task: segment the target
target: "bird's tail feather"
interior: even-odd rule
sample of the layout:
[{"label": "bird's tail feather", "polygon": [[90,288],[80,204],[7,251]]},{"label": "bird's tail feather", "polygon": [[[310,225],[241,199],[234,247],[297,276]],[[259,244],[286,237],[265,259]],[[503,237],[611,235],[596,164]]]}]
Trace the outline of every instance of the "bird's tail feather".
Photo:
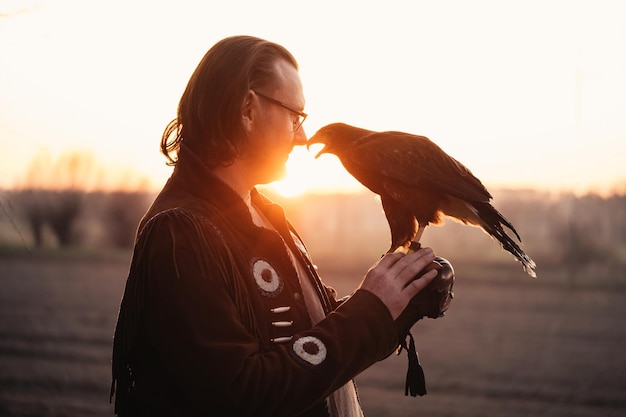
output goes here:
[{"label": "bird's tail feather", "polygon": [[483,222],[482,226],[485,231],[498,241],[503,249],[510,253],[521,263],[524,270],[532,277],[536,277],[535,269],[537,265],[506,232],[503,226],[505,226],[512,231],[521,243],[521,238],[511,223],[489,203],[484,203],[477,207],[479,216]]},{"label": "bird's tail feather", "polygon": [[[521,243],[521,238],[520,236],[512,224],[494,207],[490,204],[487,203],[488,208],[485,210],[493,220],[495,224],[501,224],[505,226],[512,231]],[[479,213],[482,219],[481,209],[479,207]],[[504,234],[504,229],[503,232]]]},{"label": "bird's tail feather", "polygon": [[529,257],[511,237],[507,235],[501,225],[499,225],[494,228],[484,228],[493,238],[499,242],[502,248],[510,253],[521,263],[524,270],[532,277],[536,277],[535,269],[537,264]]}]

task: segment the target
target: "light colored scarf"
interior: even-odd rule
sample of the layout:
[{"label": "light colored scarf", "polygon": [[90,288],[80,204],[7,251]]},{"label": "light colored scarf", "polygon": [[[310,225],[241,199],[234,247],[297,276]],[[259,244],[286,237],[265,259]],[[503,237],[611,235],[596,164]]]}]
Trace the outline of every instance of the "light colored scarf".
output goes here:
[{"label": "light colored scarf", "polygon": [[[363,417],[363,413],[359,402],[354,381],[350,381],[343,386],[332,392],[326,400],[328,409],[331,417]],[[297,273],[303,293],[303,297],[313,326],[326,317],[319,295],[308,277],[307,272],[302,264],[297,258],[286,243],[285,246]],[[266,217],[252,205],[248,203],[250,209],[253,222],[259,226],[274,230],[275,229]]]},{"label": "light colored scarf", "polygon": [[[350,381],[329,395],[327,399],[327,404],[331,417],[363,417],[363,413],[358,400],[355,386],[353,381]],[[320,299],[311,281],[307,278],[307,274],[301,263],[297,261],[289,249],[290,256],[296,268],[302,289],[304,301],[313,325],[322,320],[325,316]]]}]

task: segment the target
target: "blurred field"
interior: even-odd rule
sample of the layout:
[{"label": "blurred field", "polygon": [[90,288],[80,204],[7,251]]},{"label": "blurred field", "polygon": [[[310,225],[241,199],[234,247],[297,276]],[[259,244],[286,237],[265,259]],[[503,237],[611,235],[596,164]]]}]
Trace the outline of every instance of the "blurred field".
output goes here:
[{"label": "blurred field", "polygon": [[[441,319],[420,321],[413,329],[429,392],[425,397],[404,397],[404,378],[407,361],[404,351],[399,357],[393,356],[369,369],[357,379],[366,416],[539,416],[626,416],[626,298],[624,277],[595,282],[591,275],[574,282],[564,279],[562,270],[544,271],[537,280],[527,277],[515,263],[502,265],[482,266],[454,263],[457,273],[456,296],[448,315]],[[112,407],[108,402],[111,342],[118,307],[127,271],[129,252],[102,254],[59,252],[38,252],[34,254],[14,251],[0,254],[0,416],[112,416]],[[340,271],[317,259],[323,278],[343,294],[351,292],[363,271]]]}]

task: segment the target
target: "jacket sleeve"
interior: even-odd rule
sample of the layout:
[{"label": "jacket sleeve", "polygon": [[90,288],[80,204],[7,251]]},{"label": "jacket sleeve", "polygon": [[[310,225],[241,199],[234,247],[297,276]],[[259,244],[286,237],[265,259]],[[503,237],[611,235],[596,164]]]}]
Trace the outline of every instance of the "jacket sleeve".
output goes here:
[{"label": "jacket sleeve", "polygon": [[[397,345],[397,334],[393,319],[384,304],[374,295],[364,290],[359,290],[314,327],[293,337],[292,342],[264,350],[243,323],[235,302],[226,287],[224,274],[231,268],[220,247],[222,243],[210,229],[200,228],[192,219],[182,216],[167,216],[150,224],[143,238],[148,238],[141,261],[140,273],[149,278],[142,325],[148,342],[156,358],[164,364],[164,371],[193,404],[197,404],[199,414],[248,416],[275,415],[295,415],[314,405],[371,365],[389,354]],[[199,246],[198,241],[208,243]]]}]

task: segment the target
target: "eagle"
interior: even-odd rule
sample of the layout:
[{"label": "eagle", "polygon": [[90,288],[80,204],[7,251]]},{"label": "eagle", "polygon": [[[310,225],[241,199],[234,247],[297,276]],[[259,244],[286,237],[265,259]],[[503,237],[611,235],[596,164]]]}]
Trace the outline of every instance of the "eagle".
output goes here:
[{"label": "eagle", "polygon": [[430,224],[441,224],[445,215],[463,223],[479,227],[501,244],[502,248],[512,254],[530,276],[535,277],[536,264],[507,232],[508,228],[521,244],[521,238],[511,223],[497,210],[490,203],[492,196],[478,178],[473,175],[468,168],[446,153],[436,144],[426,137],[397,131],[376,132],[340,123],[332,123],[321,128],[307,141],[307,148],[314,144],[325,145],[314,158],[326,153],[335,154],[349,173],[363,185],[380,196],[382,207],[390,228],[391,236],[391,245],[388,251],[406,251],[418,244],[424,230]]}]

